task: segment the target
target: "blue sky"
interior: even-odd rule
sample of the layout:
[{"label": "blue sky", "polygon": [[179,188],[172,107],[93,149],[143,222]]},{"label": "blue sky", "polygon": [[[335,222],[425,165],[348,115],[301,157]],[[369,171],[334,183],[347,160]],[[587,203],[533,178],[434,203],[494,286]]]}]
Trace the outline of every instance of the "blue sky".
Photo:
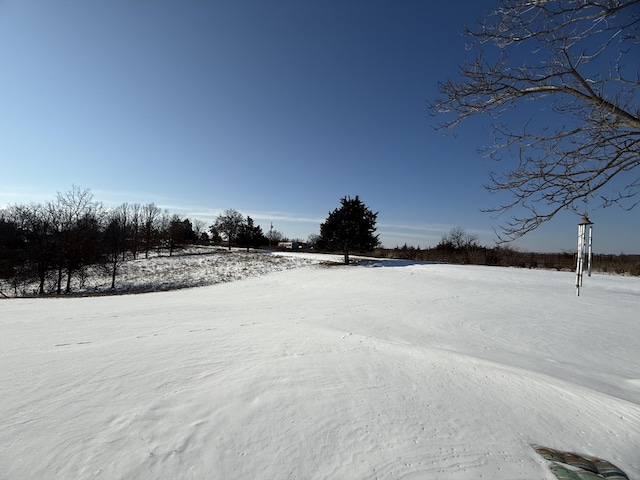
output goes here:
[{"label": "blue sky", "polygon": [[[498,6],[495,0],[463,0],[452,2],[355,0],[351,1],[259,0],[107,0],[96,2],[77,0],[1,0],[0,5],[0,139],[0,206],[16,203],[45,202],[75,185],[89,189],[104,205],[153,202],[178,214],[211,222],[221,210],[232,208],[252,217],[267,231],[270,225],[290,237],[307,238],[346,195],[359,197],[378,214],[378,232],[384,245],[434,246],[452,227],[462,226],[489,246],[495,242],[494,230],[503,222],[479,210],[500,203],[483,189],[492,165],[482,159],[477,149],[489,143],[487,119],[476,119],[460,127],[455,137],[432,129],[438,120],[430,116],[426,104],[437,96],[437,82],[456,75],[456,68],[469,54],[459,30]],[[595,252],[640,253],[640,209],[626,211],[613,208],[592,212]],[[574,250],[578,217],[566,213],[513,244],[522,250],[557,251]]]}]

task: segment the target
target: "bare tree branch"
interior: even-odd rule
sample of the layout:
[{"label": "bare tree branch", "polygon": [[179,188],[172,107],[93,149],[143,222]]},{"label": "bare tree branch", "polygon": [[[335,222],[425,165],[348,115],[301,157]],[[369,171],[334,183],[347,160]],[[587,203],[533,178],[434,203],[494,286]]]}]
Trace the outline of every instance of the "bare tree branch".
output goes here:
[{"label": "bare tree branch", "polygon": [[[640,189],[640,0],[501,0],[501,7],[473,28],[464,31],[478,50],[474,60],[460,65],[458,78],[440,83],[440,97],[430,106],[432,113],[445,116],[438,128],[451,129],[467,118],[481,114],[487,115],[494,121],[492,146],[484,150],[485,157],[504,163],[505,171],[491,172],[487,189],[494,193],[508,192],[512,200],[488,210],[499,215],[515,210],[524,211],[506,222],[499,237],[503,242],[521,237],[564,210],[578,211],[586,200],[592,209],[616,204],[626,209],[634,208],[638,204],[634,200]],[[528,114],[529,120],[519,125],[512,119],[514,107],[519,115]],[[544,109],[545,124],[538,118]]]}]

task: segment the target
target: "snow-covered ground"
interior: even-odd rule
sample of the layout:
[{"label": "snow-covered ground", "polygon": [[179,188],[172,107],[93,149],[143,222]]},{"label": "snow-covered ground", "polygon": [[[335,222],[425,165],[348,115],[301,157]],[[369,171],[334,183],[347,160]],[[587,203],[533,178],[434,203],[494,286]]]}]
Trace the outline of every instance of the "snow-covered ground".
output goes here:
[{"label": "snow-covered ground", "polygon": [[[111,290],[112,276],[109,267],[90,266],[84,276],[74,271],[71,284],[72,295],[114,294],[172,290],[182,288],[210,285],[237,280],[302,266],[318,262],[319,255],[288,255],[284,252],[280,255],[274,255],[264,251],[229,250],[217,247],[199,247],[195,246],[178,252],[174,256],[160,255],[153,251],[147,259],[142,255],[136,260],[128,260],[120,264],[117,271],[115,287]],[[6,281],[0,280],[0,296],[35,296],[38,288],[38,282],[33,280],[25,284],[18,285],[16,295],[15,286]],[[56,280],[56,273],[52,272],[46,286],[46,290],[56,291],[49,283]],[[330,256],[326,259],[330,261],[338,257]],[[63,291],[66,284],[66,277],[63,281]]]},{"label": "snow-covered ground", "polygon": [[554,479],[547,462],[530,447],[535,444],[602,457],[624,470],[632,480],[640,476],[640,278],[598,275],[585,279],[580,298],[575,296],[572,273],[492,267],[440,265],[392,261],[373,261],[350,267],[313,264],[212,286],[146,294],[102,297],[0,300],[0,479],[449,479]]}]

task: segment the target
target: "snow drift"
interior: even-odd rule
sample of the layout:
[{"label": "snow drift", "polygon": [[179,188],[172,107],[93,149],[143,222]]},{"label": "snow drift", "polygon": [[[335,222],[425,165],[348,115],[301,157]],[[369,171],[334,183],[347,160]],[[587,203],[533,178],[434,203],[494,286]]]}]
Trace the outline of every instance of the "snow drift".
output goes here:
[{"label": "snow drift", "polygon": [[575,296],[572,273],[488,267],[419,264],[380,261],[351,267],[313,265],[234,282],[177,291],[113,297],[54,299],[14,299],[0,301],[0,479],[245,479],[250,478],[287,479],[555,479],[546,462],[530,446],[534,444],[606,458],[637,480],[640,470],[640,278],[595,275],[586,280],[580,298]]}]

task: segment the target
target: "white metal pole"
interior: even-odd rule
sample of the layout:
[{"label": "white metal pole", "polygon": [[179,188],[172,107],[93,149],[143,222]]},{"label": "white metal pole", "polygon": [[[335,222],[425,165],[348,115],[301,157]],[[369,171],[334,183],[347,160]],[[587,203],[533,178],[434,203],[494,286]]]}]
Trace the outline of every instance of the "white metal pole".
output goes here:
[{"label": "white metal pole", "polygon": [[581,288],[583,286],[584,272],[585,268],[586,246],[586,225],[583,225],[581,229],[581,248],[580,252],[581,260],[580,283]]},{"label": "white metal pole", "polygon": [[592,268],[592,226],[589,226],[588,250],[588,274],[589,278],[591,276]]},{"label": "white metal pole", "polygon": [[578,297],[580,293],[579,291],[582,284],[583,253],[583,245],[584,229],[584,225],[580,224],[578,226],[578,244],[577,255],[576,278],[576,293]]}]

